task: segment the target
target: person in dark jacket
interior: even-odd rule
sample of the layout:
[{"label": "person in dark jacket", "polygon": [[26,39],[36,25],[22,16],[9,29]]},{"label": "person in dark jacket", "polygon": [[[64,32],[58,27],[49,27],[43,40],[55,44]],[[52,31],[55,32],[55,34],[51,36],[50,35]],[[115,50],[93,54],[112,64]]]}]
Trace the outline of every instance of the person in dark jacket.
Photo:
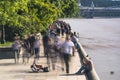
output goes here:
[{"label": "person in dark jacket", "polygon": [[43,37],[43,42],[44,52],[44,56],[47,56],[46,49],[48,44],[48,40],[49,38],[47,34],[46,33]]}]

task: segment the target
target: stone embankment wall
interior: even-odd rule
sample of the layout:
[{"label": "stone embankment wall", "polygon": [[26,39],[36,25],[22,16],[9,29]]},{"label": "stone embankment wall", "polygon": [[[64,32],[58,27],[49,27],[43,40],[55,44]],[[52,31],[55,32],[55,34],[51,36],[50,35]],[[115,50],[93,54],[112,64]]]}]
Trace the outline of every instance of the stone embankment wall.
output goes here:
[{"label": "stone embankment wall", "polygon": [[14,58],[14,54],[12,50],[12,48],[8,47],[4,48],[0,48],[0,59],[9,59]]}]

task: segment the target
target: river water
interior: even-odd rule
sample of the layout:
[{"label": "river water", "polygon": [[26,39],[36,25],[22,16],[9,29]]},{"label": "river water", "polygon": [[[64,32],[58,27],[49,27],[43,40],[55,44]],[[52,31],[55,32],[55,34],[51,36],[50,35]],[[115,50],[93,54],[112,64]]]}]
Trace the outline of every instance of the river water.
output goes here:
[{"label": "river water", "polygon": [[93,60],[94,66],[98,75],[100,78],[100,80],[120,80],[120,48],[120,18],[109,18],[105,19],[64,19],[64,21],[70,24],[72,28],[72,30],[78,32],[80,37],[80,41],[82,45],[87,53],[91,58]]}]

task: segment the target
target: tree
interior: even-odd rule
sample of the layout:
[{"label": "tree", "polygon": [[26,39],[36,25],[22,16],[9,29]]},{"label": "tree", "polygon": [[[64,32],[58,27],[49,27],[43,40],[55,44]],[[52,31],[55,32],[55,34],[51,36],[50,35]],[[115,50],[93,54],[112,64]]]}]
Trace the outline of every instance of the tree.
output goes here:
[{"label": "tree", "polygon": [[76,0],[49,0],[51,4],[52,3],[60,10],[60,14],[59,17],[63,18],[70,17],[75,17],[77,13],[78,11],[79,13],[79,11]]},{"label": "tree", "polygon": [[0,30],[4,24],[6,34],[5,32],[7,41],[8,39],[12,40],[14,36],[18,35],[22,37],[27,34],[35,33],[40,32],[46,29],[50,23],[51,23],[55,20],[56,20],[60,17],[71,17],[75,16],[77,8],[77,6],[75,0],[43,0],[1,0],[0,3]]}]

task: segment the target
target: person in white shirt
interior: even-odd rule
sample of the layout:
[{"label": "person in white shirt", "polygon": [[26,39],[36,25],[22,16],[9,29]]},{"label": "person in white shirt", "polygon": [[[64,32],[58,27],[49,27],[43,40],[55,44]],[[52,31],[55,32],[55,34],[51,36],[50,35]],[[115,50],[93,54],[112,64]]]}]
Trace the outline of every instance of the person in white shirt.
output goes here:
[{"label": "person in white shirt", "polygon": [[73,55],[74,44],[71,40],[70,36],[68,36],[70,35],[66,36],[66,39],[62,46],[63,49],[64,59],[65,64],[66,68],[66,73],[69,73],[69,64],[72,53]]}]

